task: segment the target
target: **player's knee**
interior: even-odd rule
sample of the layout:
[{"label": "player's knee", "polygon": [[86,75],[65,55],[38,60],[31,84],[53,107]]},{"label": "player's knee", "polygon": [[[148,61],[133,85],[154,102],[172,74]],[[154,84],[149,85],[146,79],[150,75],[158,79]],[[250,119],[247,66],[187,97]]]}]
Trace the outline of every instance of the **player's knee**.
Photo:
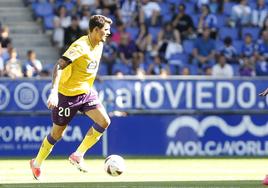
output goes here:
[{"label": "player's knee", "polygon": [[53,138],[57,141],[58,141],[63,137],[64,133],[64,131],[62,130],[52,130],[50,134],[52,138]]},{"label": "player's knee", "polygon": [[98,124],[105,129],[108,128],[109,124],[110,126],[111,121],[109,117],[104,118],[101,122],[98,123]]},{"label": "player's knee", "polygon": [[50,134],[53,139],[57,141],[58,141],[62,138],[63,134],[64,133],[55,132],[51,132]]},{"label": "player's knee", "polygon": [[105,128],[106,128],[110,125],[111,121],[109,117],[105,118],[105,122],[104,125],[105,123]]}]

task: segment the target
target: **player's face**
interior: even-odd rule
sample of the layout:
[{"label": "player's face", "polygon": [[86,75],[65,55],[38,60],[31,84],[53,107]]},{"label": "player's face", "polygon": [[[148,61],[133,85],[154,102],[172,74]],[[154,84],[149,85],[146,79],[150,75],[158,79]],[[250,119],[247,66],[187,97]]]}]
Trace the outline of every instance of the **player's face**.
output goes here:
[{"label": "player's face", "polygon": [[105,42],[107,38],[110,34],[110,24],[106,23],[105,23],[104,27],[100,29],[99,30],[99,35],[100,41]]}]

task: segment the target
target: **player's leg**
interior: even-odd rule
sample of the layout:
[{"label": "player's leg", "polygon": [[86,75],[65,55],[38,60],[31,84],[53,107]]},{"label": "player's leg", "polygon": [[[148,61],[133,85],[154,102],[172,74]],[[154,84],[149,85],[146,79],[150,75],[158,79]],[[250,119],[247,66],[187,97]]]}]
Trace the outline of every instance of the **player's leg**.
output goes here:
[{"label": "player's leg", "polygon": [[263,185],[268,185],[268,176],[267,174],[263,180]]},{"label": "player's leg", "polygon": [[32,159],[30,162],[30,166],[32,170],[33,175],[35,179],[39,179],[41,175],[41,166],[43,162],[48,156],[52,150],[57,141],[61,139],[63,135],[64,130],[66,129],[67,125],[62,126],[56,125],[54,122],[50,133],[50,134],[45,137],[42,143],[38,153],[35,159]]},{"label": "player's leg", "polygon": [[83,156],[87,150],[91,148],[100,138],[105,130],[106,130],[110,123],[110,119],[104,107],[101,104],[101,106],[95,109],[85,112],[86,115],[91,118],[94,122],[94,123],[90,129],[88,131],[82,142],[77,149],[77,153]]},{"label": "player's leg", "polygon": [[52,111],[52,117],[53,125],[50,134],[46,137],[44,139],[37,155],[35,159],[31,160],[30,164],[34,176],[37,180],[40,176],[40,172],[41,174],[40,168],[42,164],[43,161],[45,160],[52,150],[57,141],[58,141],[62,138],[64,130],[65,130],[68,124],[72,119],[77,112],[78,109],[80,108],[79,97],[70,97],[59,94],[59,103],[57,108],[53,108]]},{"label": "player's leg", "polygon": [[34,165],[37,167],[40,167],[43,161],[45,160],[52,150],[55,144],[62,138],[64,130],[66,129],[67,125],[60,126],[53,123],[53,125],[50,134],[45,137],[37,155],[35,159]]},{"label": "player's leg", "polygon": [[88,172],[87,167],[84,163],[84,155],[88,149],[89,149],[99,140],[103,133],[109,125],[110,123],[110,119],[103,106],[102,105],[98,107],[98,108],[87,111],[84,113],[88,116],[95,122],[91,128],[90,128],[79,146],[75,152],[71,154],[69,158],[70,162],[76,166],[79,170],[83,172]]}]

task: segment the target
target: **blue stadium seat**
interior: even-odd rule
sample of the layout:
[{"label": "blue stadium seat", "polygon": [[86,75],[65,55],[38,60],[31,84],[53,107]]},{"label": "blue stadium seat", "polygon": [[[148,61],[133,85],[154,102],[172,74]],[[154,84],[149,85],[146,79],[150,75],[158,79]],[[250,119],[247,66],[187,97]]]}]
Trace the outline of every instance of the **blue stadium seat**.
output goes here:
[{"label": "blue stadium seat", "polygon": [[170,11],[170,4],[166,3],[167,2],[163,2],[160,4],[161,10],[160,14],[163,16],[168,15]]},{"label": "blue stadium seat", "polygon": [[259,39],[260,28],[254,27],[243,27],[242,30],[242,39],[244,39],[244,38],[247,33],[251,34],[253,40],[256,41]]},{"label": "blue stadium seat", "polygon": [[226,37],[228,36],[232,38],[232,40],[237,40],[238,38],[238,30],[235,28],[225,27],[221,27],[223,28],[220,28],[219,32],[219,36],[220,40],[222,40]]},{"label": "blue stadium seat", "polygon": [[241,40],[234,40],[233,43],[234,48],[236,49],[238,54],[240,55],[242,51],[242,49],[243,41]]},{"label": "blue stadium seat", "polygon": [[46,16],[44,19],[43,25],[45,30],[50,30],[54,29],[54,22],[53,24],[54,15],[49,15],[51,16]]},{"label": "blue stadium seat", "polygon": [[224,8],[223,12],[226,16],[230,16],[232,11],[232,7],[237,4],[233,2],[226,2],[225,4],[224,2],[223,10]]},{"label": "blue stadium seat", "polygon": [[168,3],[177,5],[181,3],[181,0],[167,0],[166,2]]},{"label": "blue stadium seat", "polygon": [[172,14],[167,14],[169,13],[162,15],[162,21],[163,23],[170,22],[172,18]]},{"label": "blue stadium seat", "polygon": [[168,59],[168,63],[173,65],[182,66],[186,64],[188,64],[188,55],[184,53],[174,53],[176,54],[172,54],[170,58]]},{"label": "blue stadium seat", "polygon": [[197,28],[198,26],[199,19],[199,15],[197,14],[192,14],[194,15],[190,15],[193,21],[194,26]]},{"label": "blue stadium seat", "polygon": [[184,52],[188,54],[191,54],[194,47],[194,41],[192,40],[184,40],[182,45],[183,45]]},{"label": "blue stadium seat", "polygon": [[153,41],[157,41],[158,34],[161,29],[161,27],[149,27],[149,33],[152,35]]},{"label": "blue stadium seat", "polygon": [[193,2],[186,2],[185,4],[186,8],[185,12],[187,13],[185,14],[193,15],[191,14],[195,14],[195,6]]},{"label": "blue stadium seat", "polygon": [[216,40],[215,43],[217,53],[218,52],[223,48],[224,44],[222,40]]},{"label": "blue stadium seat", "polygon": [[226,16],[223,14],[218,14],[216,15],[217,19],[217,24],[219,28],[221,28],[225,26],[226,24]]},{"label": "blue stadium seat", "polygon": [[190,66],[186,66],[189,68],[191,76],[192,75],[198,75],[199,73],[197,65],[193,64],[188,65]]},{"label": "blue stadium seat", "polygon": [[42,2],[44,3],[38,3],[34,10],[35,16],[37,17],[41,17],[43,18],[47,16],[53,15],[54,11],[53,13],[53,8],[51,4],[47,2]]},{"label": "blue stadium seat", "polygon": [[139,31],[139,28],[137,27],[127,27],[126,30],[126,32],[130,33],[131,39],[135,39],[138,35]]},{"label": "blue stadium seat", "polygon": [[104,63],[100,63],[99,69],[98,70],[98,74],[101,75],[108,75],[107,66],[108,65]]},{"label": "blue stadium seat", "polygon": [[234,76],[238,76],[241,74],[239,73],[240,65],[238,64],[231,64],[232,68],[233,68]]}]

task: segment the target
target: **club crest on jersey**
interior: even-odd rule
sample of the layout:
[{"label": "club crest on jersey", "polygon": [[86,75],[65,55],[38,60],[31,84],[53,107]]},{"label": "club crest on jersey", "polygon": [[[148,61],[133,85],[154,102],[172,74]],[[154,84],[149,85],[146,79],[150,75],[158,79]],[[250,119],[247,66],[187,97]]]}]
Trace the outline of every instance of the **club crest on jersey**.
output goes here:
[{"label": "club crest on jersey", "polygon": [[91,72],[95,70],[97,66],[97,61],[91,60],[89,60],[88,63],[87,68],[87,72],[91,73]]}]

